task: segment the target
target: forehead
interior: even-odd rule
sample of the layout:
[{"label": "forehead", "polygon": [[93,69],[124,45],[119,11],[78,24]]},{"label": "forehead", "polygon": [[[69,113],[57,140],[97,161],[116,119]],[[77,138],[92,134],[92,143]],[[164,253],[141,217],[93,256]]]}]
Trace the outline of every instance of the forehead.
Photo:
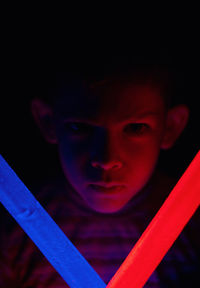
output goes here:
[{"label": "forehead", "polygon": [[80,85],[76,85],[69,89],[64,87],[62,90],[61,96],[57,98],[56,105],[56,110],[62,117],[72,119],[92,121],[99,124],[105,121],[111,121],[120,122],[132,117],[138,117],[147,114],[157,114],[162,113],[164,106],[164,102],[159,87],[156,86],[149,83],[141,84],[141,83],[113,81],[104,80],[100,82],[90,84],[85,82]]}]

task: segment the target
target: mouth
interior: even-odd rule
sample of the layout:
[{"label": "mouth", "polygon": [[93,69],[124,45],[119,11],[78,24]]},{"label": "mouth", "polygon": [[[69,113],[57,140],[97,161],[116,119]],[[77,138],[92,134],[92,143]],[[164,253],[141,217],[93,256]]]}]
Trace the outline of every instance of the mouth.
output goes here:
[{"label": "mouth", "polygon": [[114,184],[106,184],[102,185],[96,184],[89,184],[89,188],[93,190],[94,191],[99,192],[103,194],[110,195],[123,190],[125,187],[124,185]]}]

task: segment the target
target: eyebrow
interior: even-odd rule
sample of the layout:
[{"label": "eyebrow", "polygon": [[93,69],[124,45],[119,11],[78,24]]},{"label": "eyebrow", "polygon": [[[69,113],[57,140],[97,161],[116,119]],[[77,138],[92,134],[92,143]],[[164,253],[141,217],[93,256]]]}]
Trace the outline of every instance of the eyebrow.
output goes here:
[{"label": "eyebrow", "polygon": [[[131,114],[133,115],[128,116],[125,118],[118,121],[116,119],[116,124],[121,124],[125,123],[129,121],[135,121],[137,119],[141,119],[153,117],[157,117],[161,114],[158,112],[154,112],[150,111],[148,112],[147,110],[147,112],[135,114],[136,115]],[[64,122],[79,122],[88,124],[93,125],[97,125],[99,124],[98,120],[97,120],[93,118],[89,118],[81,117],[75,116],[77,117],[66,117],[64,118]]]},{"label": "eyebrow", "polygon": [[139,118],[155,117],[158,117],[160,114],[161,113],[157,111],[153,112],[155,111],[144,111],[146,112],[136,113],[135,114],[135,115],[126,116],[128,117],[124,120],[123,121],[123,122],[129,120]]}]

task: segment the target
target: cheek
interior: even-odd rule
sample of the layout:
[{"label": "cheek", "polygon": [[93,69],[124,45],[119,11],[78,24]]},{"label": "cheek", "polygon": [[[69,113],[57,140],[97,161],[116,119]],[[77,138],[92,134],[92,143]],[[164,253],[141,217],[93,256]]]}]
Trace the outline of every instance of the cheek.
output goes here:
[{"label": "cheek", "polygon": [[160,152],[161,146],[164,130],[164,123],[163,119],[161,119],[154,124],[153,123],[150,130],[140,138],[131,138],[131,137],[124,140],[126,143],[125,142],[126,147],[125,151],[128,151],[127,157],[129,155],[132,160],[132,162],[137,161],[138,165],[146,167],[154,165],[158,158]]},{"label": "cheek", "polygon": [[62,167],[64,171],[65,175],[71,179],[75,179],[77,182],[81,176],[84,172],[85,162],[86,164],[87,158],[87,148],[86,144],[82,143],[80,143],[71,140],[66,137],[64,137],[60,140],[58,145],[59,155]]},{"label": "cheek", "polygon": [[145,139],[142,141],[131,141],[128,143],[126,143],[125,156],[127,167],[127,171],[130,176],[130,180],[137,181],[135,180],[146,182],[151,175],[152,174],[158,159],[160,148],[160,141],[157,140],[153,138],[147,138],[149,139]]}]

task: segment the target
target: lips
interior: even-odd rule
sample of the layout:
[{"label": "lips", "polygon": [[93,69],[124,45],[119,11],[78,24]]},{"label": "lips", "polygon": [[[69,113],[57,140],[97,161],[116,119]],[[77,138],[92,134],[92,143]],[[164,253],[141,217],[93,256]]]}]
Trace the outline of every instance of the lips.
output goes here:
[{"label": "lips", "polygon": [[120,184],[121,185],[117,184],[115,184],[111,183],[113,184],[109,183],[111,184],[101,185],[103,184],[99,185],[95,184],[90,184],[89,187],[90,188],[93,190],[97,191],[95,192],[100,192],[104,194],[109,195],[112,193],[115,193],[120,191],[124,189],[125,186]]},{"label": "lips", "polygon": [[94,182],[96,183],[91,183],[88,185],[95,186],[99,186],[103,188],[112,188],[122,186],[126,186],[122,184],[117,182]]}]

